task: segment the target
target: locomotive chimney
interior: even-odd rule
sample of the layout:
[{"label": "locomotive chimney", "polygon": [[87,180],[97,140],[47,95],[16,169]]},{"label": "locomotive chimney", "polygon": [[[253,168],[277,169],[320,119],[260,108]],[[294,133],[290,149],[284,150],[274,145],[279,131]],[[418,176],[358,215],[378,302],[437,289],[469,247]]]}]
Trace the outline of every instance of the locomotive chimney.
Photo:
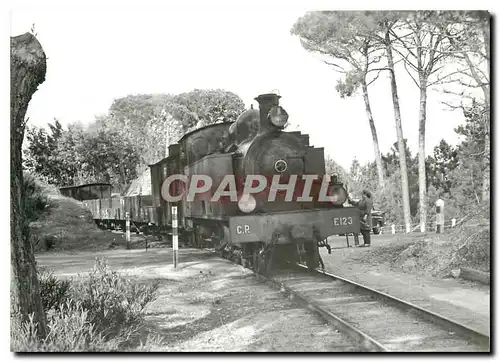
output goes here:
[{"label": "locomotive chimney", "polygon": [[279,99],[281,98],[279,95],[272,93],[268,94],[263,94],[254,99],[259,103],[260,115],[260,132],[274,128],[271,122],[268,118],[269,111],[275,106],[279,106]]}]

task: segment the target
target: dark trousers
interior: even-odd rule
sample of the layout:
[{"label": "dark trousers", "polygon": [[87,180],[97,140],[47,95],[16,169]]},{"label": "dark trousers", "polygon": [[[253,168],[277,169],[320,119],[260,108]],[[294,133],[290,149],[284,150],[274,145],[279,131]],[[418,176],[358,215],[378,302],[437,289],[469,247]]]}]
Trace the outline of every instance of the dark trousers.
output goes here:
[{"label": "dark trousers", "polygon": [[[366,245],[370,245],[371,243],[370,234],[370,230],[360,230],[361,233],[363,237],[364,244]],[[359,245],[359,235],[358,233],[354,233],[353,235],[354,237],[354,241],[356,246]]]},{"label": "dark trousers", "polygon": [[370,230],[362,230],[364,229],[360,230],[362,235],[363,235],[363,240],[365,245],[370,245],[371,243],[371,238],[370,240],[371,235],[370,234]]}]

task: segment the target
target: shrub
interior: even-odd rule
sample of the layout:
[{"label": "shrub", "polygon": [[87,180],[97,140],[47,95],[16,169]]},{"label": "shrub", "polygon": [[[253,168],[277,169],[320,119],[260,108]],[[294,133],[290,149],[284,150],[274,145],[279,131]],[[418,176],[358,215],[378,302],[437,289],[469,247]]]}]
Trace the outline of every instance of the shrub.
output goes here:
[{"label": "shrub", "polygon": [[88,311],[84,310],[79,303],[68,303],[59,306],[57,310],[52,310],[47,314],[48,322],[48,334],[44,340],[40,341],[37,336],[37,327],[32,317],[26,323],[20,324],[20,315],[14,316],[11,330],[11,350],[18,352],[87,352],[110,351],[116,351],[118,346],[114,341],[106,341],[100,333],[96,333],[94,325],[88,322]]},{"label": "shrub", "polygon": [[60,280],[55,277],[51,271],[41,268],[38,271],[38,276],[40,284],[40,293],[44,309],[46,313],[51,309],[58,309],[62,305],[66,304],[70,298],[70,281],[66,280]]},{"label": "shrub", "polygon": [[451,259],[449,261],[449,269],[468,267],[481,270],[481,271],[490,272],[490,264],[491,260],[490,249],[491,235],[489,227],[458,227],[456,231],[452,234],[456,237],[455,247],[453,251]]},{"label": "shrub", "polygon": [[104,259],[96,259],[95,267],[90,271],[88,278],[80,278],[77,283],[72,286],[74,300],[80,302],[83,308],[88,311],[88,320],[96,326],[96,331],[101,333],[108,339],[116,337],[125,341],[135,334],[142,324],[146,305],[155,299],[158,286],[158,282],[148,285],[132,281],[111,270]]},{"label": "shrub", "polygon": [[[144,316],[144,309],[148,303],[155,299],[158,286],[158,281],[151,285],[145,285],[129,280],[109,268],[104,259],[97,259],[94,267],[87,277],[81,276],[78,280],[64,281],[58,280],[53,273],[43,269],[39,270],[42,299],[48,322],[48,335],[44,340],[40,341],[37,336],[37,327],[32,318],[28,321],[21,323],[21,317],[16,309],[15,296],[11,292],[11,338],[11,350],[18,352],[47,352],[116,351],[123,350],[142,325]],[[156,342],[149,337],[145,346],[141,344],[140,348],[144,350]]]},{"label": "shrub", "polygon": [[30,316],[29,321],[22,323],[21,320],[21,315],[18,313],[11,313],[11,351],[16,352],[35,352],[40,350],[39,341],[38,341],[36,324],[33,320],[33,315]]},{"label": "shrub", "polygon": [[75,352],[110,351],[116,351],[119,345],[111,340],[105,340],[104,336],[96,331],[95,325],[89,322],[88,317],[88,311],[83,308],[79,303],[69,303],[61,305],[56,312],[49,313],[48,326],[49,333],[43,345],[47,351]]}]

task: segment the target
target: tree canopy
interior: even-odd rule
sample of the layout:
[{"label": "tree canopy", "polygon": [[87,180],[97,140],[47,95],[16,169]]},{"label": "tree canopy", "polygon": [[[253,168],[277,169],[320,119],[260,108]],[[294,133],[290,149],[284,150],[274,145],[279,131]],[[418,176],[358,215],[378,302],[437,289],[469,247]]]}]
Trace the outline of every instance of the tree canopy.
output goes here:
[{"label": "tree canopy", "polygon": [[130,139],[123,138],[119,133],[103,129],[94,130],[90,127],[85,128],[77,124],[71,124],[64,130],[56,119],[54,124],[49,124],[50,134],[40,127],[32,127],[28,129],[28,144],[25,151],[26,159],[24,165],[28,171],[41,177],[46,181],[57,186],[61,186],[92,182],[109,182],[115,185],[119,189],[136,177],[136,167],[139,161],[139,156]]},{"label": "tree canopy", "polygon": [[[335,88],[341,98],[355,96],[361,90],[372,135],[376,162],[363,165],[354,160],[348,177],[355,193],[365,187],[376,191],[376,198],[390,214],[389,219],[400,224],[420,222],[422,226],[433,222],[434,203],[439,196],[449,198],[454,213],[468,212],[472,204],[489,201],[490,137],[490,13],[483,11],[316,11],[306,13],[298,19],[291,30],[292,34],[298,36],[304,49],[315,54],[339,74]],[[427,118],[427,101],[437,93],[427,94],[427,88],[432,87],[446,94],[452,94],[456,98],[445,96],[441,100],[446,106],[463,109],[466,123],[456,129],[456,134],[463,139],[457,148],[442,140],[431,155],[425,155],[425,137]],[[370,107],[368,86],[378,79],[379,72],[388,70],[398,140],[390,152],[383,154],[379,151],[374,117]],[[418,131],[419,146],[417,155],[413,155],[407,145],[403,133],[399,99],[406,98],[406,94],[398,94],[396,75],[404,69],[419,89],[418,130],[406,130],[405,133]],[[387,190],[378,186],[386,184]],[[401,216],[404,208],[404,221]]]},{"label": "tree canopy", "polygon": [[175,143],[185,132],[214,123],[234,121],[244,110],[244,103],[236,94],[221,89],[211,90],[197,90],[176,95],[162,94],[149,94],[131,95],[114,100],[107,115],[98,117],[91,123],[85,126],[78,123],[70,123],[64,130],[58,119],[48,125],[48,129],[37,127],[28,128],[25,149],[24,168],[53,184],[59,186],[91,182],[111,182],[118,191],[123,191],[126,185],[151,164],[160,160],[168,155],[168,146]]}]

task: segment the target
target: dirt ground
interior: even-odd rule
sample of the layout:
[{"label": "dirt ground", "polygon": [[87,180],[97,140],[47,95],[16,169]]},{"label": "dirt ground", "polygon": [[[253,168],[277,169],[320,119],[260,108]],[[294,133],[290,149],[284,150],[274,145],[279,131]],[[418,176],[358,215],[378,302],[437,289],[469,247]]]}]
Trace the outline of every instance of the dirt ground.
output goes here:
[{"label": "dirt ground", "polygon": [[92,266],[96,257],[107,257],[110,267],[145,282],[155,280],[160,281],[159,297],[147,307],[147,322],[150,330],[162,338],[149,350],[170,352],[233,351],[288,351],[292,352],[307,351],[341,351],[360,351],[347,337],[337,332],[316,315],[299,307],[276,290],[258,281],[249,270],[219,258],[213,253],[191,249],[180,249],[179,267],[174,270],[172,262],[172,251],[166,248],[145,250],[120,250],[93,252],[82,252],[78,254],[46,253],[37,256],[37,262],[42,266],[52,268],[59,277],[72,277],[89,270]]},{"label": "dirt ground", "polygon": [[[249,271],[201,251],[190,249],[180,249],[180,267],[175,271],[172,266],[172,256],[170,248],[123,250],[123,244],[118,249],[87,251],[70,250],[41,253],[36,256],[38,263],[53,268],[61,277],[72,277],[91,269],[96,257],[106,257],[111,266],[141,280],[160,280],[160,297],[148,307],[148,318],[150,325],[164,340],[155,350],[166,351],[346,351],[357,350],[348,341],[325,325],[317,316],[301,309],[282,297],[278,292],[256,281]],[[393,262],[407,247],[420,238],[414,235],[397,235],[373,235],[371,248],[347,248],[345,237],[331,237],[332,254],[328,254],[325,248],[320,248],[326,270],[416,304],[471,327],[482,333],[490,334],[490,287],[458,279],[437,277],[421,271],[410,262],[398,263]],[[92,224],[92,232],[107,234],[104,240],[92,234],[86,237],[97,240],[98,248],[107,248],[110,238],[114,239],[120,235],[99,230]],[[76,236],[71,248],[82,242]],[[80,220],[82,215],[75,213],[75,220]],[[133,236],[134,243],[143,238]]]},{"label": "dirt ground", "polygon": [[[390,261],[417,238],[413,235],[396,235],[372,235],[372,246],[368,248],[347,247],[345,237],[329,237],[329,243],[332,247],[332,253],[328,254],[325,248],[320,249],[325,266],[325,270],[413,303],[473,328],[482,333],[489,334],[490,330],[490,286],[478,283],[470,282],[459,279],[437,277],[411,269],[406,269],[412,267],[404,264],[397,267]],[[352,236],[348,241],[353,245]]]}]

